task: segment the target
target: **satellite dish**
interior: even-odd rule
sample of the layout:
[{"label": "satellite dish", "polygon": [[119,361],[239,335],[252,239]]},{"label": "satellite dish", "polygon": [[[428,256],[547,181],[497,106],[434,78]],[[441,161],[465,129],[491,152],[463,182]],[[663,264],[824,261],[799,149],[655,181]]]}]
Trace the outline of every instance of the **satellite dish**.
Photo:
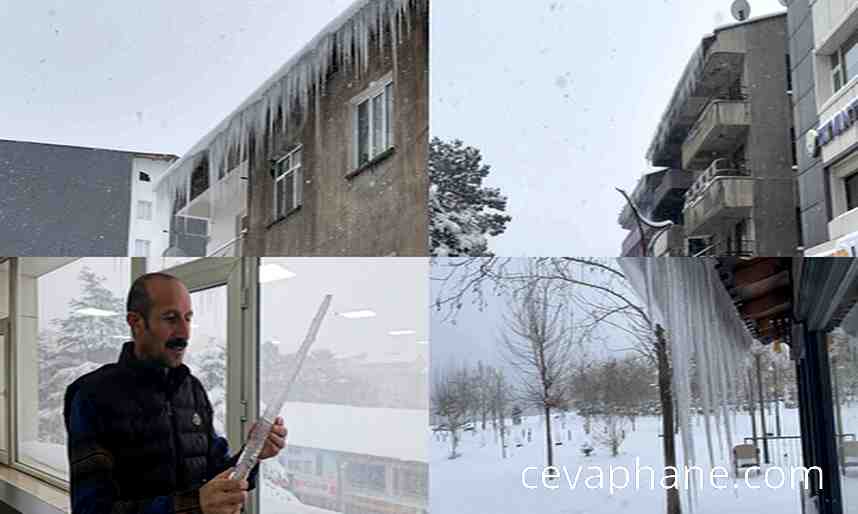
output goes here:
[{"label": "satellite dish", "polygon": [[732,14],[736,20],[740,21],[744,21],[748,19],[750,15],[750,6],[747,0],[735,0],[732,5],[731,10]]}]

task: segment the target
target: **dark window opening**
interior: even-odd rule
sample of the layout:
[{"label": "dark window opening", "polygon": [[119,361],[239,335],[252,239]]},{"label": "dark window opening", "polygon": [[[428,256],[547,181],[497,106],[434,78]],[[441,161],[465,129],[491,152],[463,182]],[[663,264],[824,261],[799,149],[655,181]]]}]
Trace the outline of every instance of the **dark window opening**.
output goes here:
[{"label": "dark window opening", "polygon": [[847,209],[851,210],[858,207],[858,173],[854,173],[845,179],[844,181],[846,189],[847,205]]},{"label": "dark window opening", "polygon": [[139,180],[139,181],[146,182],[151,182],[151,179],[149,174],[141,171],[138,176]]}]

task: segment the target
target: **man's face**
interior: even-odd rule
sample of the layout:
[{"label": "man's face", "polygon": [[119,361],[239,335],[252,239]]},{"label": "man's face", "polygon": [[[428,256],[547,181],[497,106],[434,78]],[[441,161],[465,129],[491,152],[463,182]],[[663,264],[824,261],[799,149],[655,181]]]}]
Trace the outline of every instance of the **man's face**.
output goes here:
[{"label": "man's face", "polygon": [[142,314],[128,312],[128,321],[135,335],[135,350],[139,358],[156,361],[169,368],[175,368],[183,364],[185,348],[173,349],[167,348],[166,343],[174,338],[189,339],[193,314],[189,292],[180,281],[160,278],[155,278],[148,281],[146,286],[152,305],[149,315],[147,327]]}]

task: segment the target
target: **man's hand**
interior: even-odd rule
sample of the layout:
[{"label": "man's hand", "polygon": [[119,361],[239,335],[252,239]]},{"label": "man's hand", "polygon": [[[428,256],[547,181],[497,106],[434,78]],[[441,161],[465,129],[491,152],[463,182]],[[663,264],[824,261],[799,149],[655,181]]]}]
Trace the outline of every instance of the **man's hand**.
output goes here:
[{"label": "man's hand", "polygon": [[[278,416],[275,421],[267,438],[259,457],[261,461],[278,455],[281,450],[285,447],[288,430],[284,425],[283,418]],[[255,422],[249,432],[250,435],[257,426]],[[248,434],[248,439],[251,437]]]},{"label": "man's hand", "polygon": [[236,514],[240,513],[247,498],[248,483],[244,480],[233,480],[229,479],[229,475],[235,468],[231,468],[224,471],[200,488],[200,506],[203,514]]}]

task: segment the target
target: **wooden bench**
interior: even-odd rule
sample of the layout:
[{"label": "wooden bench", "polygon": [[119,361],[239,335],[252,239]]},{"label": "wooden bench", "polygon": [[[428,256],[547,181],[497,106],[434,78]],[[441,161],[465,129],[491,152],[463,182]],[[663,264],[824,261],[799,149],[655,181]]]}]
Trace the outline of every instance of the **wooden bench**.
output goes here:
[{"label": "wooden bench", "polygon": [[734,475],[739,479],[741,469],[749,468],[755,466],[759,468],[760,464],[760,450],[755,446],[751,444],[742,444],[734,447],[733,450]]}]

